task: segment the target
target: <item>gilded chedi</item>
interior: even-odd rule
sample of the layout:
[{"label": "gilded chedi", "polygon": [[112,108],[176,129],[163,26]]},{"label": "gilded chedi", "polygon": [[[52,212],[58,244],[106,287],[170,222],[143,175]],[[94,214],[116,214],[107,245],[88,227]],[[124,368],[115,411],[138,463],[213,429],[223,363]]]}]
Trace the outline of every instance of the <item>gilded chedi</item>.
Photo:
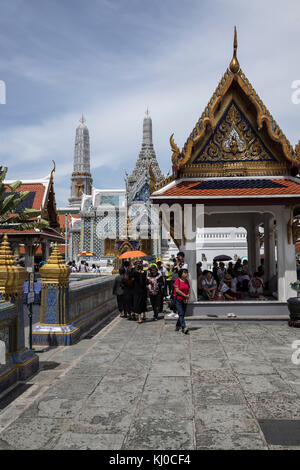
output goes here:
[{"label": "gilded chedi", "polygon": [[0,246],[0,291],[2,298],[9,297],[22,294],[24,290],[24,283],[27,278],[27,273],[24,267],[18,266],[13,258],[8,239],[7,235],[4,235],[3,240]]},{"label": "gilded chedi", "polygon": [[55,243],[53,250],[46,264],[40,268],[40,273],[42,277],[42,285],[49,284],[57,284],[60,286],[68,286],[68,280],[70,272],[68,267],[64,263],[58,249],[57,243]]}]

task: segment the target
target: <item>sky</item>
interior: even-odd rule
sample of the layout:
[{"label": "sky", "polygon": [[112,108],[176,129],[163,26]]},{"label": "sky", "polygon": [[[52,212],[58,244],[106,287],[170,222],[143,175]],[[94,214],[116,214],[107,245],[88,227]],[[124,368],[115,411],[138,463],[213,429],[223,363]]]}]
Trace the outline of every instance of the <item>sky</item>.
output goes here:
[{"label": "sky", "polygon": [[141,147],[143,117],[148,106],[152,117],[154,147],[161,170],[165,175],[171,168],[170,134],[174,133],[177,145],[181,148],[198,120],[231,60],[234,24],[238,34],[238,58],[241,68],[291,143],[295,145],[300,138],[300,105],[292,102],[292,82],[300,79],[299,32],[300,2],[293,0],[282,2],[271,0],[56,0],[0,0],[0,80],[6,84],[6,104],[0,104],[0,164],[9,168],[7,179],[42,178],[51,172],[53,159],[56,163],[55,184],[57,206],[66,206],[70,191],[70,179],[73,167],[75,130],[83,113],[90,133],[91,157],[91,169],[95,187],[99,189],[113,189],[124,188],[124,171],[132,172]]}]

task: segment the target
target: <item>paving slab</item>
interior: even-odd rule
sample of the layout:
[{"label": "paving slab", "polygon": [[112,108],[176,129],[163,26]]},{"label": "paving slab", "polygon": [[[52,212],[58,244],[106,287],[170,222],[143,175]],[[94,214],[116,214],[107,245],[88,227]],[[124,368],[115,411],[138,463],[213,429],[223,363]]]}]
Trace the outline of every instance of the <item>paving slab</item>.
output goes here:
[{"label": "paving slab", "polygon": [[[21,385],[18,393],[11,391],[0,397],[0,449],[77,449],[156,450],[225,449],[248,450],[257,449],[300,449],[300,444],[290,438],[292,429],[296,429],[300,420],[300,366],[292,362],[292,342],[299,337],[299,330],[289,328],[287,323],[242,322],[228,323],[212,322],[191,327],[189,336],[176,331],[173,323],[147,321],[141,325],[118,317],[91,338],[85,339],[72,347],[53,348],[40,351],[40,371]],[[282,439],[267,441],[262,428],[273,421],[283,434]],[[287,424],[280,427],[279,421]]]}]

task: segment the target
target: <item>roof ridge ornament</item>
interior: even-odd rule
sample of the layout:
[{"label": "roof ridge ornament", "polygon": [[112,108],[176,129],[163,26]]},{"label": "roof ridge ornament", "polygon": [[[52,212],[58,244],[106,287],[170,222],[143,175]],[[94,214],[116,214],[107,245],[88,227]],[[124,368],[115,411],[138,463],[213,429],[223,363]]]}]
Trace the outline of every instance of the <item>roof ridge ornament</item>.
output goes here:
[{"label": "roof ridge ornament", "polygon": [[238,43],[237,42],[237,34],[236,25],[234,28],[234,33],[233,52],[233,57],[230,63],[230,67],[229,65],[230,70],[232,73],[236,73],[239,71],[240,67],[237,57],[237,55],[236,55]]}]

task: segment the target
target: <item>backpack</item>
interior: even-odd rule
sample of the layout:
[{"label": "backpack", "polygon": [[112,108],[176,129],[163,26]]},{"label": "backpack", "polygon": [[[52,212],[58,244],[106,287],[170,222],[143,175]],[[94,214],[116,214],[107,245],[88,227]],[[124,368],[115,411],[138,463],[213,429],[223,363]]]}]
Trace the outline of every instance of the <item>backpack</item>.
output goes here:
[{"label": "backpack", "polygon": [[159,289],[158,278],[161,276],[158,276],[154,278],[148,277],[148,283],[149,281],[148,287],[149,295],[156,295],[159,293]]}]

